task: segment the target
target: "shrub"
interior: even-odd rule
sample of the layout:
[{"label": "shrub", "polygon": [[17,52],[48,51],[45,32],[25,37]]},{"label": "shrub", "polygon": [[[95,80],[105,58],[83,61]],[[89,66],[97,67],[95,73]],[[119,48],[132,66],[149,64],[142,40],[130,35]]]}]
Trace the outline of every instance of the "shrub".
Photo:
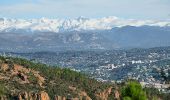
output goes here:
[{"label": "shrub", "polygon": [[2,96],[6,94],[7,92],[7,90],[4,84],[0,83],[0,96]]},{"label": "shrub", "polygon": [[131,100],[131,98],[129,97],[124,97],[123,100]]},{"label": "shrub", "polygon": [[121,93],[123,97],[123,100],[147,100],[146,94],[144,90],[143,90],[141,85],[137,82],[133,81],[131,81],[126,84],[128,85],[126,85],[121,89]]}]

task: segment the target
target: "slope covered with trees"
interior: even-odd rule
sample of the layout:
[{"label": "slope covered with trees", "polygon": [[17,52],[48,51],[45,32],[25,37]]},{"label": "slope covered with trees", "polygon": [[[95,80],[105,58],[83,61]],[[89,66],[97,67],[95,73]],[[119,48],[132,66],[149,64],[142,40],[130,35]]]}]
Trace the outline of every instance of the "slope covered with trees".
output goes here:
[{"label": "slope covered with trees", "polygon": [[[146,100],[149,98],[156,98],[155,100],[158,98],[165,98],[158,92],[156,95],[152,93],[151,89],[143,89],[139,83],[134,81],[126,82],[123,84],[115,84],[107,82],[100,82],[96,80],[78,72],[73,71],[69,69],[64,69],[54,66],[49,66],[44,64],[32,62],[24,59],[19,58],[3,57],[1,55],[0,60],[0,99],[3,100],[63,100],[67,99],[76,100]],[[161,99],[164,100],[169,100],[167,99]],[[168,93],[166,96],[167,97]]]}]

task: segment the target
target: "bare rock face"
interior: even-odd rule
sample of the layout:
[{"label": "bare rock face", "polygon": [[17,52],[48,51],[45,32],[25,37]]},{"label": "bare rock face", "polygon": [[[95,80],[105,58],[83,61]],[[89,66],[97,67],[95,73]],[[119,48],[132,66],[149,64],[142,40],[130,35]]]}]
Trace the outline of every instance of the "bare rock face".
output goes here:
[{"label": "bare rock face", "polygon": [[37,84],[41,87],[45,87],[43,85],[45,82],[45,78],[40,75],[38,71],[32,70],[30,68],[26,68],[23,66],[17,64],[13,64],[12,67],[9,67],[10,65],[6,63],[1,62],[0,65],[0,71],[2,71],[6,73],[4,74],[5,73],[0,74],[0,80],[4,79],[6,80],[10,80],[8,79],[12,78],[16,76],[20,78],[14,81],[16,81],[20,83],[21,84],[31,83],[29,81],[29,75],[27,74],[32,73],[37,80]]},{"label": "bare rock face", "polygon": [[[79,98],[73,98],[70,100],[92,100],[87,94],[85,91],[80,91],[79,89],[78,93],[77,93]],[[70,87],[68,88],[74,92],[78,91],[77,90],[77,88],[72,86],[68,86]]]},{"label": "bare rock face", "polygon": [[17,80],[20,84],[30,83],[29,82],[27,74],[30,73],[30,69],[26,68],[23,67],[23,66],[16,64],[14,64],[12,68],[13,69],[10,69],[11,76],[9,77],[17,76],[21,79]]},{"label": "bare rock face", "polygon": [[0,100],[7,100],[6,96],[0,96]]},{"label": "bare rock face", "polygon": [[18,100],[50,100],[50,98],[46,92],[42,91],[38,93],[34,93],[28,92],[30,93],[26,92],[22,92],[18,94]]},{"label": "bare rock face", "polygon": [[120,94],[118,90],[115,90],[114,93],[115,100],[120,100]]},{"label": "bare rock face", "polygon": [[76,87],[70,86],[69,85],[69,89],[73,91],[76,91]]},{"label": "bare rock face", "polygon": [[70,99],[73,100],[86,100],[86,99],[74,98]]},{"label": "bare rock face", "polygon": [[0,61],[0,72],[1,70],[0,76],[0,80],[7,80],[11,78],[7,77],[9,76],[3,73],[6,72],[8,69],[9,71],[9,65],[6,63],[2,63],[4,62]]},{"label": "bare rock face", "polygon": [[43,91],[42,90],[39,94],[39,99],[42,100],[50,100],[50,99],[47,93]]},{"label": "bare rock face", "polygon": [[[87,94],[86,92],[82,91],[81,90],[79,94],[80,100],[92,100]],[[76,100],[76,99],[75,98],[75,100]]]},{"label": "bare rock face", "polygon": [[29,92],[29,100],[38,100],[38,94],[36,93]]},{"label": "bare rock face", "polygon": [[68,98],[61,96],[55,96],[55,100],[92,100],[90,97],[86,96],[81,96],[73,98]]},{"label": "bare rock face", "polygon": [[25,83],[29,83],[29,81],[27,75],[24,74],[20,72],[18,72],[18,75],[22,81],[23,82],[19,82],[23,84]]},{"label": "bare rock face", "polygon": [[43,85],[45,82],[45,78],[40,75],[39,74],[38,72],[34,71],[32,71],[32,72],[37,79],[37,81],[40,87],[43,87]]},{"label": "bare rock face", "polygon": [[5,71],[9,69],[9,68],[8,64],[3,63],[3,64],[0,65],[0,70]]},{"label": "bare rock face", "polygon": [[29,99],[28,94],[27,92],[21,92],[20,94],[19,92],[18,99],[21,100],[28,100]]},{"label": "bare rock face", "polygon": [[66,100],[66,98],[61,96],[55,96],[55,100]]},{"label": "bare rock face", "polygon": [[109,88],[100,93],[97,93],[96,95],[97,99],[102,100],[107,100],[112,91],[112,87]]},{"label": "bare rock face", "polygon": [[0,80],[4,79],[3,78],[0,74]]},{"label": "bare rock face", "polygon": [[63,96],[55,96],[55,100],[93,100],[88,96],[81,96],[73,98],[67,98]]},{"label": "bare rock face", "polygon": [[20,65],[14,64],[13,69],[13,70],[17,72],[30,73],[30,69],[26,68],[24,68],[24,67]]}]

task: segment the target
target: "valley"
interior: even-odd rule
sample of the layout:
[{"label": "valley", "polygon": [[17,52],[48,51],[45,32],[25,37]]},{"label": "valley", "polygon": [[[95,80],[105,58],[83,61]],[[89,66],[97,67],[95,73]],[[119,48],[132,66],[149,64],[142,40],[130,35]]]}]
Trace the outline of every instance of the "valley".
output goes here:
[{"label": "valley", "polygon": [[170,47],[156,47],[158,48],[142,49],[138,49],[116,50],[112,50],[84,51],[74,51],[46,52],[24,53],[11,53],[13,52],[3,53],[1,51],[1,55],[25,58],[33,61],[34,62],[38,62],[54,66],[59,66],[62,68],[68,68],[78,72],[84,73],[88,75],[90,75],[90,77],[94,78],[100,81],[121,82],[122,82],[128,79],[132,79],[137,80],[142,84],[147,87],[148,86],[152,86],[161,90],[168,92],[170,92],[169,90],[167,90],[169,86],[165,84],[168,84],[170,80]]}]

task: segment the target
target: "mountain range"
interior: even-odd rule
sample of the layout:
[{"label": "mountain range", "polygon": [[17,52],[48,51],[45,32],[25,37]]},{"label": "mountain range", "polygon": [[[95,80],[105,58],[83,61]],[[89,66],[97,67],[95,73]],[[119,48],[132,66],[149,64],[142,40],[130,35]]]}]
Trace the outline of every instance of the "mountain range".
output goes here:
[{"label": "mountain range", "polygon": [[81,16],[82,17],[80,17],[73,19],[50,19],[46,18],[34,19],[16,19],[0,18],[0,31],[3,32],[30,32],[61,32],[72,31],[97,30],[104,30],[111,29],[114,27],[121,27],[129,25],[130,26],[141,26],[145,25],[152,26],[158,26],[162,27],[166,26],[170,26],[170,20],[160,21],[162,20],[142,20],[128,19],[124,19],[113,16],[101,18],[95,19],[90,18],[86,18]]},{"label": "mountain range", "polygon": [[29,51],[27,52],[34,51],[47,51],[70,50],[105,50],[112,49],[133,48],[146,48],[162,46],[170,46],[170,39],[169,41],[170,33],[170,20],[163,21],[153,20],[143,20],[127,19],[123,19],[116,17],[108,17],[97,19],[93,19],[81,17],[74,19],[48,19],[46,18],[25,20],[23,19],[14,19],[0,18],[0,51],[11,51],[24,52]]}]

